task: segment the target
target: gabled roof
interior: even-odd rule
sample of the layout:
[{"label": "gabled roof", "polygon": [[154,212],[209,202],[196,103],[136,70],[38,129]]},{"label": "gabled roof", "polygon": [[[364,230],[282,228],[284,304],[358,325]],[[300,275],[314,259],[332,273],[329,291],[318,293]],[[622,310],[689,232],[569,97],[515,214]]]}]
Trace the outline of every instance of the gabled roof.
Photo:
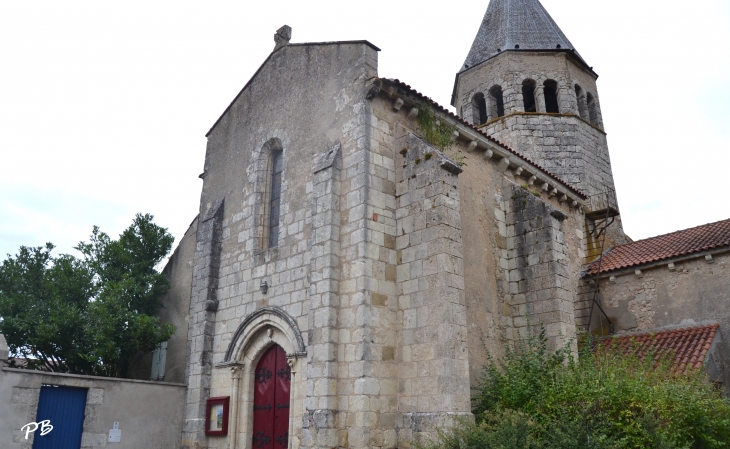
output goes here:
[{"label": "gabled roof", "polygon": [[268,56],[254,74],[234,98],[215,122],[204,137],[208,137],[241,95],[250,85],[275,53],[286,47],[317,46],[339,45],[356,44],[364,44],[369,46],[376,51],[381,51],[381,49],[366,40],[355,40],[351,41],[333,41],[323,42],[301,43],[291,43],[284,46],[273,51]]},{"label": "gabled roof", "polygon": [[[654,237],[615,247],[607,253],[602,256],[600,266],[600,273],[631,267],[687,255],[730,245],[730,219],[725,220]],[[586,274],[597,274],[600,265],[597,260],[589,266]]]},{"label": "gabled roof", "polygon": [[577,52],[572,44],[546,10],[538,0],[491,0],[484,18],[463,66],[462,70],[472,67],[493,57],[506,50],[572,50],[580,61],[585,63]]},{"label": "gabled roof", "polygon": [[493,142],[524,161],[535,167],[571,191],[575,195],[584,200],[588,198],[585,194],[574,186],[530,159],[526,156],[494,138],[457,115],[442,106],[429,97],[425,96],[407,84],[397,79],[386,79],[381,79],[387,84],[391,84],[401,89],[411,96],[423,101],[427,101],[432,107],[440,113],[446,115],[462,125],[467,127],[483,136],[490,141]]},{"label": "gabled roof", "polygon": [[703,364],[717,332],[720,324],[711,324],[709,325],[651,332],[621,336],[608,337],[600,341],[597,348],[598,351],[613,350],[625,355],[633,354],[642,357],[653,351],[656,359],[666,356],[671,357],[673,366],[680,371],[684,371],[688,368],[700,368]]}]

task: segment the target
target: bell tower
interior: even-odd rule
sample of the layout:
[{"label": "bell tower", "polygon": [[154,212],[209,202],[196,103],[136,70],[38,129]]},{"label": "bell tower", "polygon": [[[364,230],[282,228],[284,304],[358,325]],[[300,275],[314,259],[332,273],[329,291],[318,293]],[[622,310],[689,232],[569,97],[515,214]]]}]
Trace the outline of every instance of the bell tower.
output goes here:
[{"label": "bell tower", "polygon": [[[462,68],[457,74],[451,103],[459,115],[491,136],[520,152],[590,196],[586,209],[587,217],[612,208],[611,215],[618,214],[614,183],[596,83],[598,76],[585,61],[538,0],[491,0],[481,25]],[[624,235],[618,220],[618,232],[612,232],[614,243],[623,243]]]}]

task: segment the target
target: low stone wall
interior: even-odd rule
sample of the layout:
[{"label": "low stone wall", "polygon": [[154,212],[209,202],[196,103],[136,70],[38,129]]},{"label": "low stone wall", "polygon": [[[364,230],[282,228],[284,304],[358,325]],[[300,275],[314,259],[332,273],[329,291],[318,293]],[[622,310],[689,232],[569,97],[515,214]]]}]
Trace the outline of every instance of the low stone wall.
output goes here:
[{"label": "low stone wall", "polygon": [[[0,371],[0,447],[4,449],[32,449],[33,435],[25,440],[25,432],[20,430],[26,423],[35,422],[41,385],[56,385],[88,389],[81,448],[104,447],[108,445],[116,449],[171,449],[180,447],[185,394],[185,386],[181,384],[163,383],[43,372],[3,367]],[[120,443],[107,443],[109,430],[113,428],[114,422],[118,422],[122,432]]]}]

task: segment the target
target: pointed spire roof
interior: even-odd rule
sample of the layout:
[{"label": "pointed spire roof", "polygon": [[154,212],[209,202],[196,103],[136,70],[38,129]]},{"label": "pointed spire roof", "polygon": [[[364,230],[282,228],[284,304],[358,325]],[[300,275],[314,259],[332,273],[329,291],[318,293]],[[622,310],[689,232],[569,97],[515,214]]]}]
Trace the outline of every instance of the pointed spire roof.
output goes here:
[{"label": "pointed spire roof", "polygon": [[539,0],[491,0],[479,30],[464,64],[462,70],[472,67],[493,57],[506,50],[572,50],[581,61],[585,63],[577,52],[574,47],[543,6]]}]

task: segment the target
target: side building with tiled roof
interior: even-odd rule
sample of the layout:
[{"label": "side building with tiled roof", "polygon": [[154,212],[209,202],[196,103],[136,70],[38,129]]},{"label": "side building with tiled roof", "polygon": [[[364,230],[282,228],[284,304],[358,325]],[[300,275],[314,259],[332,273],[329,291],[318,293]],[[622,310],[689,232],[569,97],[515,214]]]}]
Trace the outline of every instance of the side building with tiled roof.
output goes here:
[{"label": "side building with tiled roof", "polygon": [[[586,268],[582,278],[598,284],[598,305],[594,309],[592,321],[594,329],[599,327],[604,312],[613,333],[634,338],[682,329],[691,333],[704,326],[718,325],[711,342],[712,350],[702,355],[694,364],[708,362],[706,366],[715,381],[722,384],[730,394],[730,354],[727,344],[723,342],[723,335],[730,336],[730,219],[637,241],[611,249]],[[590,297],[595,290],[595,286],[585,294]]]}]

